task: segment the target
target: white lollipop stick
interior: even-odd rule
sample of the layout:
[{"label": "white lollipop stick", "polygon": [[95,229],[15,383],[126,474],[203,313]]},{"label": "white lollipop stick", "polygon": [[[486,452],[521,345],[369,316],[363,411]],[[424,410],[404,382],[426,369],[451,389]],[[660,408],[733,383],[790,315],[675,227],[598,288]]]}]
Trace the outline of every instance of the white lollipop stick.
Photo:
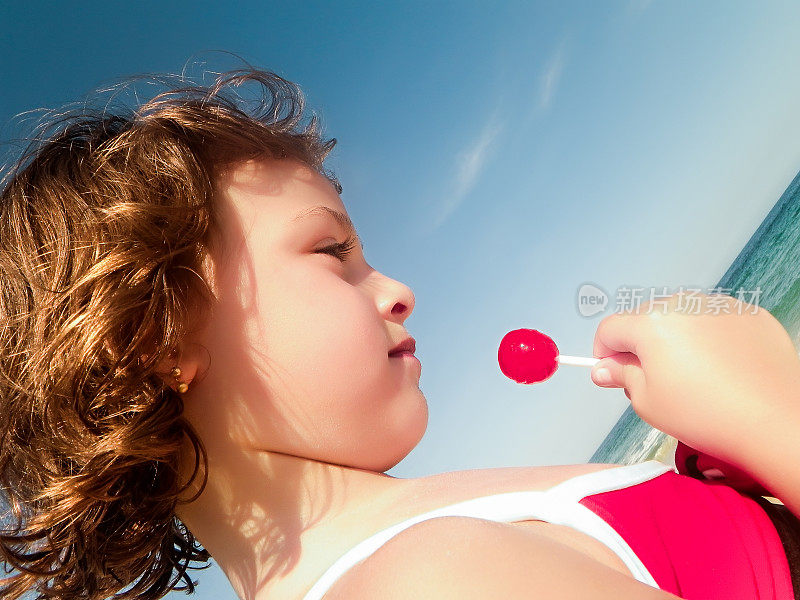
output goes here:
[{"label": "white lollipop stick", "polygon": [[559,355],[555,358],[557,362],[562,365],[587,366],[592,367],[601,359],[597,358],[589,358],[574,356],[563,355]]}]

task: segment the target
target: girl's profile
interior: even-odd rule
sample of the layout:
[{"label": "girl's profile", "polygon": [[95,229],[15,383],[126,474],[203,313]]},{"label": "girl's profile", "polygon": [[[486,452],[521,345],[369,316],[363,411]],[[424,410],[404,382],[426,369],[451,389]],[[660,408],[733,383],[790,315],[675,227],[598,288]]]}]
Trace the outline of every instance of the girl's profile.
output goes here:
[{"label": "girl's profile", "polygon": [[[128,111],[81,111],[55,116],[6,174],[0,195],[0,484],[8,511],[0,538],[0,553],[11,571],[3,582],[3,597],[156,600],[174,589],[193,591],[192,570],[215,558],[241,599],[580,598],[798,598],[800,479],[786,471],[798,461],[794,433],[800,410],[785,394],[800,384],[800,361],[785,330],[769,313],[683,318],[675,309],[658,317],[611,314],[598,326],[594,350],[609,378],[597,385],[624,388],[640,417],[683,442],[677,470],[660,462],[479,469],[403,479],[387,475],[422,439],[429,419],[412,332],[406,323],[416,307],[413,289],[373,266],[341,196],[343,187],[324,162],[336,141],[325,139],[316,116],[307,121],[300,87],[268,70],[244,69],[220,74],[210,85],[182,81]],[[715,457],[742,478],[711,482],[695,469],[698,453]],[[259,89],[261,102],[245,102],[235,91],[244,84]]]}]

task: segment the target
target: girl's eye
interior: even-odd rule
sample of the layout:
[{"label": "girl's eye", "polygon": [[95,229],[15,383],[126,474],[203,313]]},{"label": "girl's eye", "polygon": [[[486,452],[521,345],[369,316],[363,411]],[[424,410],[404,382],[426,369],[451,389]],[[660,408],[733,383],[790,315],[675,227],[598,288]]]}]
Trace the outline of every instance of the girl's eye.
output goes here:
[{"label": "girl's eye", "polygon": [[340,261],[345,262],[348,255],[355,247],[357,243],[356,238],[351,236],[341,243],[336,244],[324,247],[317,250],[316,253],[323,253],[332,255]]}]

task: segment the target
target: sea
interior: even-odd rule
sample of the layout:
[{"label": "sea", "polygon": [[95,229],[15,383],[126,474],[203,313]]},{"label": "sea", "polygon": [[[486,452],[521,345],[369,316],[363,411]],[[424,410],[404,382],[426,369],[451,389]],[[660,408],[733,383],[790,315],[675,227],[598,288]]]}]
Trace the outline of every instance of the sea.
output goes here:
[{"label": "sea", "polygon": [[[780,321],[790,335],[796,348],[800,347],[800,239],[800,174],[799,172],[717,284],[721,292],[735,296],[737,290],[745,290],[742,300],[765,308]],[[629,406],[589,460],[590,463],[632,464],[653,459],[674,465],[674,451],[678,440],[655,429],[640,419]],[[757,301],[751,300],[750,291],[760,290]]]}]

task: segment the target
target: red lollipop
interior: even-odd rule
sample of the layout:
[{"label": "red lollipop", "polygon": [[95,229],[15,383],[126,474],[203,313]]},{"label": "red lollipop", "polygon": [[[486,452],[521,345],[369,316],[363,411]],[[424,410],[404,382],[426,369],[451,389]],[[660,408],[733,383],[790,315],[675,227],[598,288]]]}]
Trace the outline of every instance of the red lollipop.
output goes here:
[{"label": "red lollipop", "polygon": [[599,358],[589,358],[561,355],[554,341],[547,335],[532,329],[517,329],[507,333],[501,341],[498,352],[498,360],[500,368],[504,375],[520,383],[528,384],[545,381],[553,375],[558,368],[559,363],[584,366],[592,366],[598,362]]}]

